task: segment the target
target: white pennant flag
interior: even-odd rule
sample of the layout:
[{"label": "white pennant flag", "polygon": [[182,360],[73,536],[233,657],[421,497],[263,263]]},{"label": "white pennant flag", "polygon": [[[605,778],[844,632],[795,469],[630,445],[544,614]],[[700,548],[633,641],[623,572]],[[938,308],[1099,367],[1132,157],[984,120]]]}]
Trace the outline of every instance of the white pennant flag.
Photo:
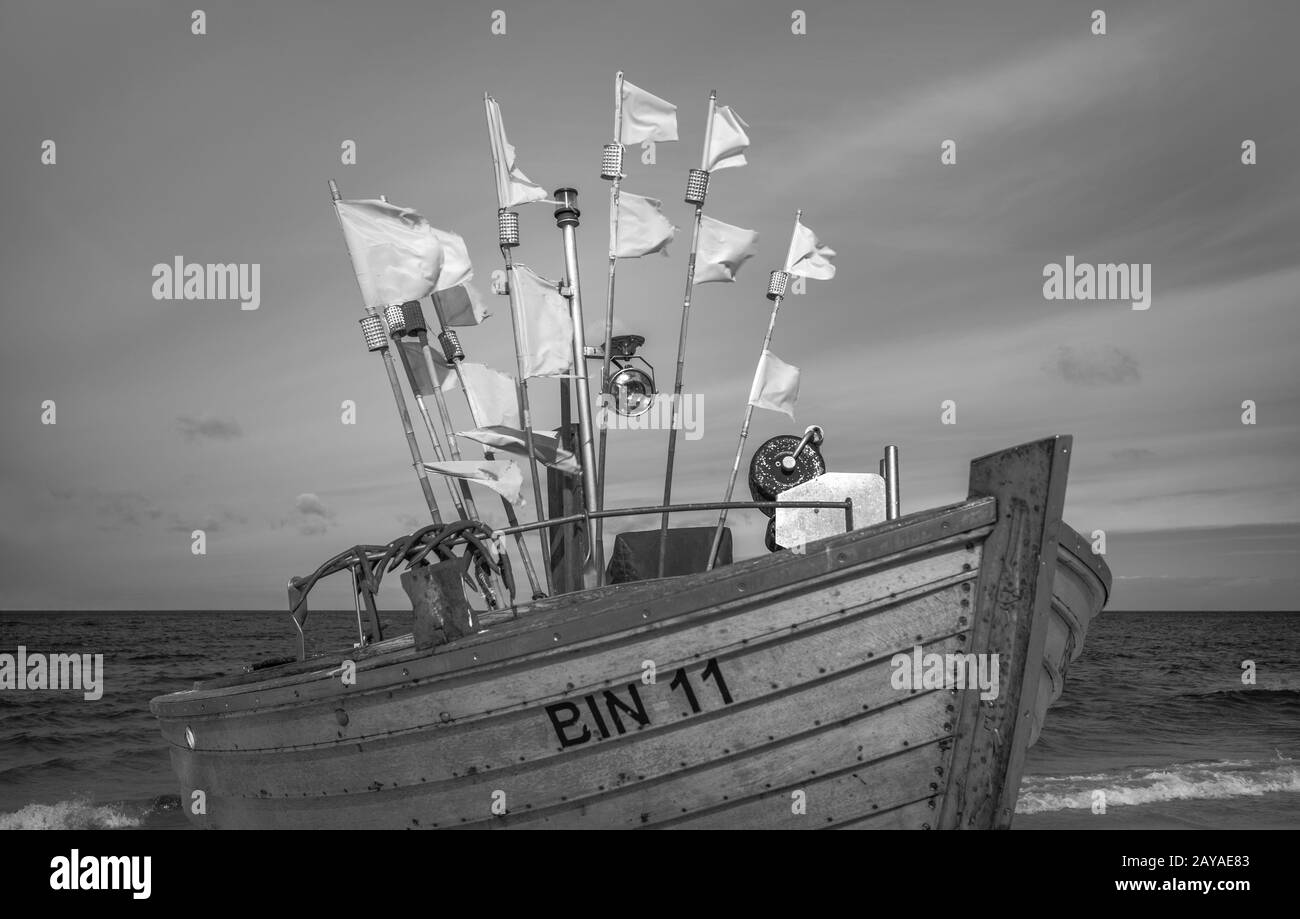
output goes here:
[{"label": "white pennant flag", "polygon": [[813,279],[829,280],[834,277],[836,268],[829,260],[836,255],[835,251],[819,241],[813,231],[805,226],[797,217],[784,271],[793,275]]},{"label": "white pennant flag", "polygon": [[501,425],[512,427],[521,427],[517,395],[514,378],[481,364],[461,361],[460,373],[463,378],[475,427],[491,427]]},{"label": "white pennant flag", "polygon": [[471,284],[461,284],[447,289],[435,291],[432,295],[437,304],[446,325],[460,327],[477,325],[490,316],[480,294]]},{"label": "white pennant flag", "polygon": [[662,213],[662,204],[660,200],[620,191],[617,212],[611,219],[610,230],[611,249],[610,256],[616,258],[632,258],[658,252],[668,256],[667,244],[673,240],[676,228]]},{"label": "white pennant flag", "polygon": [[[488,428],[458,433],[458,435],[520,458],[528,459],[527,431],[501,425]],[[580,467],[574,454],[560,446],[556,431],[534,431],[532,440],[537,461],[548,467],[572,474],[580,474]]]},{"label": "white pennant flag", "polygon": [[515,506],[522,506],[525,502],[521,494],[522,472],[513,460],[484,460],[473,461],[466,460],[422,463],[426,470],[454,478],[476,482],[495,491]]},{"label": "white pennant flag", "polygon": [[506,139],[499,106],[490,96],[485,96],[488,125],[495,167],[497,191],[499,207],[506,208],[547,198],[546,192],[523,173],[517,166],[515,149]]},{"label": "white pennant flag", "polygon": [[622,116],[620,130],[620,144],[637,144],[646,141],[669,142],[678,140],[676,113],[676,106],[636,86],[629,81],[622,80]]},{"label": "white pennant flag", "polygon": [[749,126],[729,106],[717,106],[714,113],[708,147],[705,153],[703,169],[710,172],[720,169],[746,165],[747,161],[743,152],[749,145],[750,141],[744,129]]},{"label": "white pennant flag", "polygon": [[336,209],[366,308],[381,310],[388,306],[422,298],[433,292],[442,268],[444,254],[436,233],[425,218],[413,210],[378,200],[337,200]]},{"label": "white pennant flag", "polygon": [[740,266],[756,253],[757,232],[733,226],[707,216],[701,216],[698,250],[694,283],[734,281]]},{"label": "white pennant flag", "polygon": [[521,360],[525,377],[564,375],[573,370],[573,326],[567,300],[560,294],[556,283],[542,278],[524,264],[514,264],[512,284],[514,288]]},{"label": "white pennant flag", "polygon": [[434,228],[434,232],[442,246],[443,252],[442,269],[433,295],[447,326],[471,326],[479,324],[490,315],[478,291],[469,283],[474,276],[465,241],[459,234]]},{"label": "white pennant flag", "polygon": [[750,405],[787,414],[794,420],[794,406],[798,396],[800,372],[798,367],[784,362],[769,350],[764,350],[757,366],[748,401]]}]

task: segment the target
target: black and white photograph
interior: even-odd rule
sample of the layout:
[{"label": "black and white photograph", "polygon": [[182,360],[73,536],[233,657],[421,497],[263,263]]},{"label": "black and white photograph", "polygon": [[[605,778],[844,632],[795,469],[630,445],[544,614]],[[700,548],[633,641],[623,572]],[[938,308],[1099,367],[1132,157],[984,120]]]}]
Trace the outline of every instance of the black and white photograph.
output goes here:
[{"label": "black and white photograph", "polygon": [[101,861],[129,845],[184,852],[209,830],[618,829],[829,829],[1105,831],[1098,889],[1150,882],[1240,905],[1253,831],[1205,847],[1181,832],[1149,846],[1131,832],[1300,830],[1300,174],[1299,6],[1291,0],[869,0],[698,0],[203,3],[1,0],[4,333],[0,336],[0,831],[149,830],[59,850],[34,887],[150,898],[144,863]]}]

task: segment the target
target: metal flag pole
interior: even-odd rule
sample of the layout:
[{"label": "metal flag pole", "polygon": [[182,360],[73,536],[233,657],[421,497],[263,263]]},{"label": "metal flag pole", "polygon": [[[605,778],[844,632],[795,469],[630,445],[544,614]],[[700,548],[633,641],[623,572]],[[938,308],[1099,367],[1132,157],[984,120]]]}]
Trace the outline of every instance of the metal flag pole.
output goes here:
[{"label": "metal flag pole", "polygon": [[[368,350],[380,353],[383,359],[417,478],[434,523],[441,525],[443,522],[424,465],[407,406],[401,390],[383,321],[374,308],[365,306],[366,315],[360,322]],[[336,213],[342,227],[342,220],[337,207],[341,194],[335,181],[330,179],[329,186]]]},{"label": "metal flag pole", "polygon": [[[522,344],[519,322],[521,311],[518,306],[512,252],[520,243],[519,214],[507,208],[498,188],[498,224],[499,246],[504,262],[517,369],[517,396],[526,445],[538,522],[543,520],[546,512],[537,460],[527,380],[524,370]],[[541,528],[539,535],[547,563],[544,570],[548,592],[552,590],[549,560],[551,556],[551,538],[549,529]],[[495,170],[501,169],[498,154],[493,138],[490,94],[485,94],[485,115],[488,121],[490,148]]]},{"label": "metal flag pole", "polygon": [[[574,340],[574,380],[578,407],[583,490],[585,506],[588,512],[597,509],[596,469],[590,392],[585,357],[585,334],[581,300],[576,235],[580,214],[577,204],[577,190],[568,187],[555,190],[554,197],[558,203],[553,214],[562,234],[565,258],[567,294],[569,298]],[[586,519],[587,547],[585,579],[590,587],[599,583],[599,572],[603,567],[603,545],[596,539],[594,519]]]},{"label": "metal flag pole", "polygon": [[[437,368],[428,336],[428,328],[424,313],[418,301],[409,301],[402,305],[402,320],[407,334],[415,336],[419,342],[428,373],[436,383],[438,377]],[[455,429],[440,385],[434,385],[434,400],[448,445],[448,451],[452,459],[458,461],[462,459],[455,433]],[[460,480],[459,485],[469,519],[480,520],[468,481]]]},{"label": "metal flag pole", "polygon": [[[785,271],[773,271],[770,276],[768,297],[774,301],[760,356],[769,348],[777,314],[781,305],[789,276]],[[738,472],[754,409],[753,404],[747,401],[745,412],[723,502],[726,503],[731,501]],[[706,570],[712,570],[720,545],[727,515],[727,508],[723,507],[720,513],[710,549]]]},{"label": "metal flag pole", "polygon": [[[788,285],[790,274],[782,269],[771,273],[766,297],[774,301],[760,354],[760,362],[763,354],[769,349],[774,330],[776,319]],[[754,405],[747,400],[745,413],[739,436],[737,448],[723,500],[724,504],[731,501],[738,472],[753,413]],[[720,513],[710,549],[706,570],[712,570],[721,541],[728,510],[724,507]],[[797,227],[802,214],[801,209],[796,212],[795,226]]]},{"label": "metal flag pole", "polygon": [[[686,203],[695,205],[691,247],[688,261],[679,339],[665,475],[663,506],[670,505],[679,408],[682,391],[687,333],[703,207],[707,192],[710,174],[707,170],[716,102],[716,91],[710,91],[704,146],[700,169],[690,169],[685,197]],[[658,565],[658,577],[664,577],[668,537],[669,515],[665,510],[661,518]]]},{"label": "metal flag pole", "polygon": [[[465,353],[459,342],[457,334],[448,326],[442,307],[434,294],[431,299],[440,329],[438,337],[443,348],[446,361],[455,371],[461,389],[464,393],[474,427],[477,429],[481,427],[480,421],[475,411],[461,365],[465,358]],[[516,541],[535,601],[546,595],[539,584],[532,560],[522,533],[515,533]],[[518,526],[518,519],[513,505],[502,495],[501,500],[510,527]],[[484,450],[485,459],[491,460],[496,457],[491,450]]]},{"label": "metal flag pole", "polygon": [[[445,459],[442,447],[423,396],[419,390],[416,371],[407,352],[401,345],[401,338],[410,333],[406,316],[406,307],[413,304],[418,310],[419,302],[412,301],[408,304],[388,306],[385,311],[385,318],[389,328],[389,334],[398,344],[398,351],[407,374],[407,380],[425,424],[436,460],[441,462]],[[460,518],[464,520],[477,519],[477,511],[467,512],[467,506],[473,508],[473,499],[469,493],[468,484],[462,480],[458,483],[461,488],[448,477],[443,477]],[[454,432],[450,430],[448,419],[444,417],[444,433],[454,446]],[[440,396],[436,375],[430,368],[428,372],[435,385],[435,393]],[[428,347],[426,334],[422,351]]]},{"label": "metal flag pole", "polygon": [[[544,519],[545,511],[536,451],[527,380],[524,366],[522,340],[519,322],[521,311],[518,307],[514,268],[511,249],[519,244],[518,213],[501,209],[499,216],[500,245],[505,265],[517,372],[517,397],[521,420],[525,434],[526,450],[530,469],[538,522]],[[549,559],[551,554],[550,529],[542,528],[539,533],[544,556]],[[550,568],[549,563],[543,567],[548,591],[551,591]]]},{"label": "metal flag pole", "polygon": [[[624,73],[620,71],[616,73],[614,128],[613,142],[603,147],[601,177],[612,182],[610,194],[611,233],[608,272],[604,344],[602,358],[601,391],[604,401],[602,405],[598,452],[597,493],[597,510],[603,510],[606,475],[606,457],[608,433],[607,413],[612,410],[611,367],[616,266],[617,262],[620,186],[623,175],[624,146],[621,141],[622,111]],[[596,520],[596,539],[603,547],[603,517]],[[603,570],[599,574],[603,581]]]},{"label": "metal flag pole", "polygon": [[[421,347],[421,351],[429,376],[434,382],[434,398],[451,458],[457,461],[462,459],[452,420],[441,387],[437,382],[438,374],[428,336],[428,328],[424,313],[418,301],[409,301],[401,305],[403,327],[407,335],[415,335]],[[469,483],[462,479],[455,483],[463,499],[466,520],[481,521]],[[498,585],[498,594],[503,597],[507,594],[503,585]],[[454,487],[450,477],[445,477],[450,490]],[[507,514],[508,519],[513,519]]]}]

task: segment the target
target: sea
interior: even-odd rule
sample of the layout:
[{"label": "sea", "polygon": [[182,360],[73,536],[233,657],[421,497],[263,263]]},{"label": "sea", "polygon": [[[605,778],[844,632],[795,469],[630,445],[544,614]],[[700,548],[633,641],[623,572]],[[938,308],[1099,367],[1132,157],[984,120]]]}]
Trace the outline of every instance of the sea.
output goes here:
[{"label": "sea", "polygon": [[[1013,824],[1015,829],[1300,828],[1300,614],[1233,612],[1173,613],[1107,612],[1092,622],[1083,654],[1069,669],[1066,689],[1049,713],[1045,730],[1029,752]],[[296,653],[297,635],[286,613],[208,612],[0,612],[0,653],[74,651],[104,654],[104,693],[91,702],[75,691],[0,690],[0,829],[177,829],[187,827],[165,747],[148,707],[151,697],[192,686],[192,681],[237,671],[247,662]],[[349,647],[356,631],[353,615],[314,613],[309,629],[319,646]]]}]

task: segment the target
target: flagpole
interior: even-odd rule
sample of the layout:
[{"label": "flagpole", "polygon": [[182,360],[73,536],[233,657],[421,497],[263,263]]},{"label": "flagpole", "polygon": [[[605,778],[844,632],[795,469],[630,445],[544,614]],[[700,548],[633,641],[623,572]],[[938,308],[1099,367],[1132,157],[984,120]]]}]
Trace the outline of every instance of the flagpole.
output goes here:
[{"label": "flagpole", "polygon": [[[685,201],[695,205],[695,211],[679,335],[679,339],[665,475],[663,506],[670,506],[673,471],[675,456],[679,405],[682,391],[689,312],[692,297],[703,206],[707,192],[709,176],[707,169],[716,103],[716,91],[711,91],[709,99],[704,146],[700,170],[690,170]],[[669,514],[665,511],[661,518],[658,565],[658,577],[664,577],[668,537]]]},{"label": "flagpole", "polygon": [[[448,326],[442,307],[434,294],[431,299],[440,329],[438,337],[442,345],[447,362],[454,368],[460,387],[465,395],[472,422],[477,430],[480,426],[480,421],[475,411],[468,387],[464,378],[461,364],[465,358],[465,353],[455,332]],[[514,534],[535,601],[545,596],[545,592],[541,589],[523,534],[518,532]],[[513,527],[518,526],[518,518],[513,506],[502,494],[501,499],[509,525]],[[491,450],[484,450],[485,459],[492,460],[496,457]]]},{"label": "flagpole", "polygon": [[[576,189],[566,187],[555,190],[554,197],[557,201],[554,216],[562,235],[571,318],[573,327],[574,379],[578,409],[583,492],[585,509],[589,513],[597,507],[596,469],[590,392],[585,355],[585,338],[576,237],[580,216]],[[591,586],[597,586],[600,578],[599,572],[603,567],[603,545],[595,539],[595,521],[588,517],[586,521],[587,548],[585,580]]]},{"label": "flagpole", "polygon": [[[435,524],[443,523],[427,474],[406,403],[402,393],[394,362],[391,355],[383,321],[374,308],[367,306],[361,324],[367,347],[371,351],[378,351],[382,356],[416,474],[425,500]],[[341,194],[335,181],[330,179],[329,186],[336,213],[342,228],[342,220],[337,207]]]},{"label": "flagpole", "polygon": [[[608,430],[606,413],[611,410],[610,378],[616,269],[617,259],[620,186],[623,170],[624,147],[621,141],[622,105],[624,74],[621,70],[616,73],[614,128],[613,142],[605,146],[602,161],[602,177],[611,180],[610,204],[611,224],[610,256],[608,262],[607,300],[604,343],[602,359],[602,380],[601,391],[605,399],[602,405],[599,439],[597,484],[597,510],[604,510],[604,497]],[[603,517],[596,520],[596,539],[603,547]],[[602,569],[598,574],[603,583],[604,573]]]},{"label": "flagpole", "polygon": [[[434,385],[433,393],[442,425],[443,435],[447,438],[449,455],[456,460],[460,458],[453,427],[443,399],[440,385],[428,342],[427,327],[419,301],[410,301],[404,304],[387,307],[385,315],[392,337],[397,340],[404,336],[415,336],[419,343],[427,374]],[[408,381],[426,425],[436,459],[441,462],[444,458],[441,445],[424,398],[420,393],[416,381],[416,372],[406,352],[399,344],[399,352],[407,372]],[[478,513],[467,481],[461,480],[455,482],[449,477],[444,477],[449,492],[462,520],[478,520]]]},{"label": "flagpole", "polygon": [[[790,276],[785,270],[771,272],[767,296],[774,301],[760,354],[760,362],[764,352],[769,350],[778,313],[781,306]],[[745,413],[739,436],[738,443],[723,502],[725,504],[731,502],[738,472],[754,409],[753,404],[747,400]],[[706,570],[713,570],[725,526],[727,515],[727,507],[722,507],[710,549]],[[795,226],[797,226],[803,211],[797,210]]]},{"label": "flagpole", "polygon": [[[507,274],[508,295],[517,371],[517,383],[516,394],[525,435],[526,450],[531,474],[538,522],[544,519],[544,509],[534,437],[530,402],[524,364],[519,322],[521,311],[518,307],[515,273],[511,248],[519,242],[517,214],[503,210],[498,213],[501,232],[501,249]],[[549,558],[551,553],[550,530],[542,527],[539,532],[545,557]],[[549,563],[543,567],[548,592],[552,589]],[[510,227],[500,223],[500,218],[514,216],[512,237]]]},{"label": "flagpole", "polygon": [[[462,457],[456,437],[455,430],[438,377],[437,369],[428,337],[428,327],[424,313],[418,301],[409,301],[401,305],[403,325],[407,334],[415,335],[420,344],[428,373],[434,384],[434,399],[448,446],[448,452],[453,460],[460,461]],[[465,506],[466,519],[477,521],[481,519],[474,500],[469,482],[459,478],[455,483],[459,488]],[[452,477],[444,476],[449,488],[453,488]],[[506,504],[508,520],[516,520],[509,513],[511,508]],[[524,557],[526,570],[528,564],[525,551],[521,546],[521,553]],[[500,594],[505,596],[505,590],[501,589]]]},{"label": "flagpole", "polygon": [[[506,271],[507,289],[517,370],[517,398],[523,427],[536,509],[536,518],[539,522],[545,519],[546,506],[543,501],[534,437],[528,386],[524,366],[519,321],[520,314],[514,277],[512,250],[520,241],[518,213],[507,209],[498,186],[498,225],[499,245]],[[549,528],[541,528],[538,533],[547,563],[543,566],[548,594],[552,589],[549,559],[551,555],[551,535]],[[485,114],[489,127],[490,149],[494,165],[494,174],[499,173],[500,165],[496,146],[493,140],[490,95],[485,93]]]}]

